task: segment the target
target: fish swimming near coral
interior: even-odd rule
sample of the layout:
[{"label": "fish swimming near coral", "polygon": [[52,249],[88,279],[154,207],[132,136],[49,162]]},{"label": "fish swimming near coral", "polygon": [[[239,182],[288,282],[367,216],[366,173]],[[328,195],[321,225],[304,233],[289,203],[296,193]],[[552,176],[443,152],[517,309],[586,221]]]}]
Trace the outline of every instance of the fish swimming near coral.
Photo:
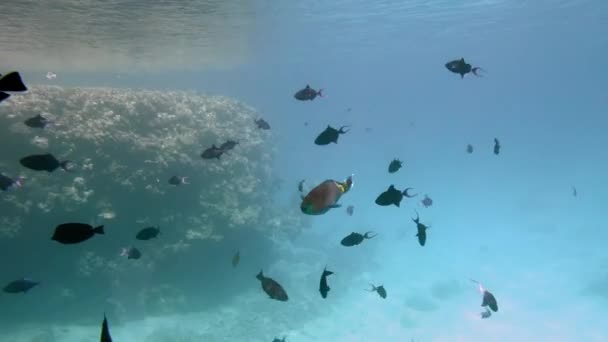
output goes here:
[{"label": "fish swimming near coral", "polygon": [[256,125],[258,129],[267,130],[271,129],[271,128],[268,122],[261,118],[257,119],[255,119],[254,122]]},{"label": "fish swimming near coral", "polygon": [[31,289],[36,286],[40,284],[40,282],[36,282],[31,279],[26,278],[22,278],[11,282],[4,287],[3,290],[6,293],[26,293]]},{"label": "fish swimming near coral", "polygon": [[187,181],[187,177],[181,176],[171,176],[173,177],[169,178],[168,183],[171,185],[178,186],[184,184],[189,184]]},{"label": "fish swimming near coral", "polygon": [[103,225],[98,226],[94,227],[88,224],[80,223],[65,223],[57,226],[51,239],[63,244],[75,244],[83,242],[91,238],[95,235],[98,234],[102,235],[105,234]]},{"label": "fish swimming near coral", "polygon": [[221,149],[225,152],[229,151],[235,148],[239,143],[238,141],[231,140],[227,140],[227,141],[223,143],[220,145],[220,149]]},{"label": "fish swimming near coral", "polygon": [[16,72],[10,72],[4,76],[0,75],[0,102],[1,102],[9,98],[11,96],[6,92],[24,92],[28,90],[23,82],[19,73],[15,71]]},{"label": "fish swimming near coral", "polygon": [[224,150],[224,149],[217,147],[214,143],[212,146],[204,150],[201,154],[201,158],[206,159],[220,159],[220,158],[225,151]]},{"label": "fish swimming near coral", "polygon": [[149,240],[157,237],[160,233],[160,227],[148,227],[141,229],[136,235],[136,239],[141,240]]},{"label": "fish swimming near coral", "polygon": [[445,67],[450,71],[457,74],[460,74],[462,79],[467,73],[472,73],[476,76],[481,77],[478,71],[483,71],[483,69],[479,67],[473,67],[469,64],[465,62],[464,58],[459,59],[451,61],[445,64]]},{"label": "fish swimming near coral", "polygon": [[142,254],[141,253],[138,249],[134,247],[129,247],[131,248],[123,248],[121,252],[120,256],[125,257],[127,257],[127,259],[134,259],[136,260],[140,258]]},{"label": "fish swimming near coral", "polygon": [[302,197],[302,201],[300,206],[302,213],[310,215],[321,215],[333,208],[339,208],[341,205],[337,203],[342,195],[350,190],[353,186],[353,175],[350,175],[344,182],[340,182],[333,180],[326,180],[308,192],[308,194]]},{"label": "fish swimming near coral", "polygon": [[263,271],[261,270],[256,277],[261,282],[262,288],[267,295],[272,299],[285,302],[288,301],[288,296],[286,292],[280,284],[272,278],[266,277],[263,275]]},{"label": "fish swimming near coral", "polygon": [[329,292],[331,288],[328,286],[327,282],[327,278],[328,276],[333,274],[333,272],[326,269],[326,267],[325,267],[321,276],[320,280],[319,291],[322,297],[322,298],[326,298],[328,293]]},{"label": "fish swimming near coral", "polygon": [[326,129],[318,135],[314,142],[315,144],[320,146],[327,145],[333,143],[337,144],[339,136],[348,132],[347,128],[350,126],[342,126],[339,130],[332,127],[328,125]]},{"label": "fish swimming near coral", "polygon": [[70,171],[69,167],[71,162],[67,160],[63,161],[58,160],[51,154],[47,153],[47,154],[34,155],[30,155],[20,159],[20,164],[25,167],[32,170],[38,171],[42,171],[53,172],[59,168],[61,168],[65,171]]},{"label": "fish swimming near coral", "polygon": [[394,185],[390,185],[387,190],[380,194],[375,201],[376,204],[382,206],[387,206],[394,205],[400,208],[400,204],[404,196],[410,198],[417,196],[417,194],[409,194],[409,191],[414,188],[407,188],[403,191],[400,191],[395,188]]},{"label": "fish swimming near coral", "polygon": [[317,96],[322,97],[324,97],[322,93],[323,89],[315,90],[308,85],[306,85],[306,87],[298,91],[294,94],[294,98],[301,101],[310,101],[314,100]]},{"label": "fish swimming near coral", "polygon": [[24,119],[24,124],[29,127],[34,128],[42,128],[40,129],[46,128],[48,124],[49,125],[50,121],[42,116],[42,115],[38,114],[38,115],[29,118],[25,120]]}]

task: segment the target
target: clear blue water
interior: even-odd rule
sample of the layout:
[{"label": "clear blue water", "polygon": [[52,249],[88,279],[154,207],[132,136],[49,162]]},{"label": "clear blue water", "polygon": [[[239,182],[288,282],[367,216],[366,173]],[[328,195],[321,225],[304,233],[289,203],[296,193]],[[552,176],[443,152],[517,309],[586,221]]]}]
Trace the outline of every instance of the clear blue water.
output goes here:
[{"label": "clear blue water", "polygon": [[[55,5],[40,5],[17,21],[22,4],[3,5],[0,70],[20,70],[28,84],[181,90],[233,97],[255,108],[272,125],[273,171],[281,187],[272,193],[278,205],[298,202],[297,181],[307,178],[309,185],[328,178],[340,180],[354,172],[355,188],[340,200],[356,207],[351,218],[341,208],[312,219],[311,225],[296,237],[274,244],[273,256],[263,263],[288,285],[307,284],[311,293],[294,300],[288,311],[272,302],[262,311],[251,310],[247,315],[258,316],[265,333],[249,329],[231,331],[243,341],[272,341],[265,331],[277,321],[277,337],[285,335],[291,341],[608,341],[605,306],[608,301],[608,257],[604,246],[608,236],[604,221],[608,200],[606,180],[607,109],[608,3],[596,0],[564,1],[332,1],[269,2],[260,0],[227,5],[216,2],[199,3],[169,0],[156,8],[133,1],[88,7],[58,0]],[[434,199],[433,207],[422,208],[417,197],[399,208],[375,206],[373,199],[391,183],[400,188],[410,186]],[[479,319],[481,299],[469,277],[480,280],[497,297],[501,310],[486,320]],[[234,299],[260,289],[256,280],[245,273],[220,306],[246,310]],[[445,62],[462,57],[487,71],[481,79],[468,74],[464,79],[445,70]],[[314,137],[328,125],[353,127],[335,146],[314,146]],[[344,249],[336,243],[351,231],[375,230],[380,235],[356,249]],[[317,292],[319,274],[325,265],[337,273],[329,280],[335,300],[322,301]],[[306,103],[294,101],[293,93],[307,84],[324,90],[325,97]],[[414,208],[430,226],[427,246],[420,248],[415,239]],[[120,322],[114,340],[137,341],[139,325]],[[383,283],[390,295],[383,301],[363,291],[371,283]],[[385,171],[393,158],[404,160],[404,168],[394,175]],[[30,310],[2,314],[27,324]],[[191,288],[190,278],[202,271],[183,269],[182,286]],[[491,153],[495,136],[503,145],[499,157]],[[89,330],[95,336],[98,317],[91,313]],[[50,69],[58,74],[57,80],[47,81],[44,76]],[[249,259],[251,274],[263,266]],[[214,267],[214,278],[231,270]],[[464,149],[470,142],[476,149],[470,156]],[[229,255],[235,246],[224,246]]]}]

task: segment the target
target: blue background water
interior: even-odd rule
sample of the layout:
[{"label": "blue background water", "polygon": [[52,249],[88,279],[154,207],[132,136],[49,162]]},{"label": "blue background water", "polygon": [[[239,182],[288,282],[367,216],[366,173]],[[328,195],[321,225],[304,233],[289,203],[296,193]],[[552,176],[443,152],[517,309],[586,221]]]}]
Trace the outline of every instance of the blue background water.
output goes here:
[{"label": "blue background water", "polygon": [[[276,194],[279,202],[297,196],[294,185],[302,178],[319,181],[327,178],[342,179],[355,172],[355,188],[341,200],[355,206],[355,215],[348,218],[340,208],[314,220],[312,229],[301,238],[303,245],[323,251],[338,275],[340,268],[356,262],[377,282],[383,283],[389,292],[388,301],[360,308],[362,317],[371,316],[370,321],[408,326],[410,334],[385,328],[386,336],[378,336],[377,329],[362,327],[358,337],[370,340],[425,341],[601,341],[608,339],[605,304],[608,300],[608,258],[604,245],[608,236],[604,220],[608,200],[606,180],[607,108],[608,3],[601,1],[344,1],[257,2],[249,9],[254,29],[244,33],[248,53],[241,64],[220,70],[175,65],[145,73],[129,73],[124,68],[93,77],[87,72],[58,70],[62,85],[106,85],[160,89],[185,89],[236,97],[260,110],[273,127],[279,152],[275,165],[284,181],[283,192]],[[399,208],[375,206],[373,199],[391,183],[400,188],[410,186],[434,199],[434,205],[426,210],[418,204],[420,197]],[[469,278],[478,279],[497,296],[501,309],[490,320],[478,320],[480,298]],[[335,241],[351,231],[371,230],[380,235],[355,252],[335,250]],[[463,79],[445,70],[445,62],[462,57],[488,71],[482,79],[468,75]],[[327,126],[352,125],[352,131],[340,137],[339,144],[323,147],[312,145],[315,135]],[[307,84],[324,90],[325,97],[304,104],[293,99],[293,93]],[[422,249],[415,240],[414,208],[430,226],[428,244]],[[385,169],[394,157],[404,160],[404,169],[390,176]],[[492,154],[493,137],[500,139],[503,148],[499,157]],[[341,322],[332,316],[332,325],[351,331],[348,320]],[[44,82],[42,73],[24,71],[30,80]],[[476,148],[472,155],[464,152],[468,142]],[[571,196],[572,185],[578,189],[578,197]],[[355,283],[352,288],[365,288],[366,283]]]}]

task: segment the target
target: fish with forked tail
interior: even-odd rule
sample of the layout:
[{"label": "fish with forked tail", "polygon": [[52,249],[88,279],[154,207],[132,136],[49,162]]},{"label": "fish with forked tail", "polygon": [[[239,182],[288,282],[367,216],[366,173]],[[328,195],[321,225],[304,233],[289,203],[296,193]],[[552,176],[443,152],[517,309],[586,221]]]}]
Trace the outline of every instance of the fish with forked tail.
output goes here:
[{"label": "fish with forked tail", "polygon": [[317,145],[327,145],[331,143],[337,144],[339,136],[348,132],[350,130],[346,129],[350,126],[343,126],[339,128],[341,129],[336,129],[328,125],[326,129],[318,135],[314,142]]},{"label": "fish with forked tail", "polygon": [[322,297],[322,298],[326,298],[328,293],[329,292],[331,288],[328,286],[327,282],[327,278],[328,276],[333,274],[333,272],[326,269],[326,267],[325,267],[321,276],[320,280],[319,291]]},{"label": "fish with forked tail", "polygon": [[379,195],[375,201],[376,205],[385,206],[394,205],[400,208],[400,204],[404,196],[410,198],[417,196],[417,194],[409,194],[409,191],[414,188],[406,188],[403,192],[396,189],[394,185],[390,185],[388,189]]}]

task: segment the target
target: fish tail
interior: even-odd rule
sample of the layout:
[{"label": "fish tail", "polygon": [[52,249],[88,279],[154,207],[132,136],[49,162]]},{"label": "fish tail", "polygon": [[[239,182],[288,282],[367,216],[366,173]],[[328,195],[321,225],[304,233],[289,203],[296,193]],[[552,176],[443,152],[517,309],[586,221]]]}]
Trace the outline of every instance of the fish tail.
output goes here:
[{"label": "fish tail", "polygon": [[98,234],[105,234],[104,229],[104,225],[100,225],[100,226],[94,228],[93,231]]},{"label": "fish tail", "polygon": [[324,97],[323,93],[323,89],[319,89],[317,92],[317,95],[320,97]]},{"label": "fish tail", "polygon": [[17,72],[11,72],[0,78],[0,91],[9,91],[20,92],[29,90],[24,84],[19,73]]},{"label": "fish tail", "polygon": [[324,276],[328,276],[334,274],[334,272],[328,270],[324,270],[323,275]]}]

